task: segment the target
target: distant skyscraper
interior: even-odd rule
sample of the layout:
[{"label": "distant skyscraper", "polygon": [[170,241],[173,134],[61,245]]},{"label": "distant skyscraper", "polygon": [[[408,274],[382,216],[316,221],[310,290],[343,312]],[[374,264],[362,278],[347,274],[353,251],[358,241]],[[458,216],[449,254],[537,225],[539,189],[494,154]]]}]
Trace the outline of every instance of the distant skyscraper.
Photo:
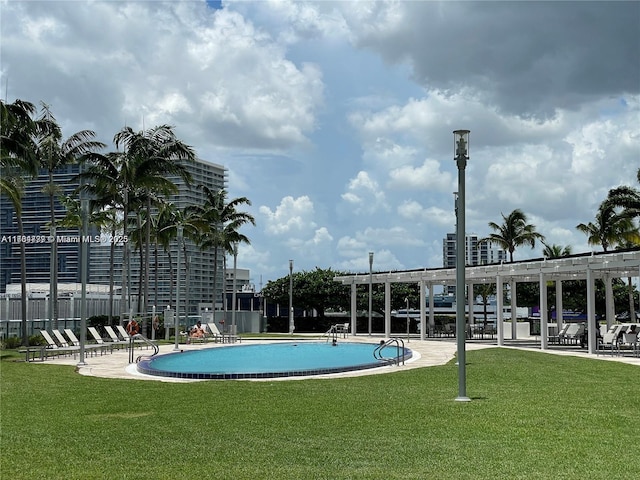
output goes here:
[{"label": "distant skyscraper", "polygon": [[[465,235],[465,265],[481,265],[494,263],[498,263],[507,259],[506,251],[498,246],[493,242],[489,241],[478,243],[480,239],[477,235]],[[443,266],[446,268],[455,268],[456,264],[456,233],[448,233],[443,240]]]},{"label": "distant skyscraper", "polygon": [[[49,196],[42,192],[49,182],[47,172],[42,170],[36,179],[26,181],[22,205],[22,218],[24,230],[24,238],[18,238],[18,229],[13,206],[5,195],[0,195],[0,260],[0,293],[5,293],[7,284],[21,282],[20,253],[20,242],[24,241],[26,250],[26,263],[27,283],[49,283],[50,277],[51,241],[57,241],[58,283],[74,283],[80,281],[79,264],[79,229],[57,227],[55,240],[51,239],[49,226],[51,219]],[[56,223],[60,222],[66,214],[66,209],[59,200],[63,196],[70,195],[80,184],[72,179],[79,173],[79,165],[68,165],[53,172],[53,180],[58,190],[54,197],[54,215]],[[93,237],[97,234],[97,228],[90,228],[89,235]]]},{"label": "distant skyscraper", "polygon": [[[478,243],[480,239],[477,235],[465,235],[465,265],[471,266],[498,263],[507,259],[506,251],[498,246],[493,242],[489,241]],[[456,268],[456,233],[448,233],[443,240],[443,267],[448,268]],[[447,286],[447,293],[455,294],[455,286]]]},{"label": "distant skyscraper", "polygon": [[[180,253],[180,296],[181,310],[189,314],[197,314],[199,304],[212,304],[213,297],[214,257],[214,249],[201,250],[190,240],[184,237],[185,248]],[[168,254],[161,246],[157,246],[157,261],[155,245],[151,246],[149,274],[148,304],[149,308],[155,305],[158,312],[170,306],[175,309],[176,291],[176,263],[178,255],[176,238],[171,243]],[[225,167],[198,159],[195,163],[184,163],[192,178],[192,183],[189,187],[181,178],[172,178],[179,190],[178,194],[170,197],[169,201],[181,210],[190,205],[201,205],[204,201],[201,184],[213,190],[226,188],[227,174]],[[91,262],[92,282],[109,284],[110,246],[91,244]],[[131,280],[130,290],[133,300],[130,308],[137,312],[136,300],[139,288],[140,256],[132,244],[128,244],[130,251],[129,275]],[[225,253],[220,250],[217,257],[217,279],[216,285],[218,303],[222,302],[224,285],[223,262]],[[114,259],[115,283],[119,288],[122,278],[122,245],[117,245]],[[173,265],[173,275],[170,269]]]}]

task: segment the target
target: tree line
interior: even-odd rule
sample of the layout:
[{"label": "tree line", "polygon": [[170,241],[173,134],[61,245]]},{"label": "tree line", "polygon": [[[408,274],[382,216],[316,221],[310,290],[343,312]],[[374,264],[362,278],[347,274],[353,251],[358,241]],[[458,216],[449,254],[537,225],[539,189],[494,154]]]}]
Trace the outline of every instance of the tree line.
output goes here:
[{"label": "tree line", "polygon": [[[214,254],[213,302],[216,303],[218,254],[225,256],[241,243],[250,244],[250,239],[239,230],[246,224],[256,225],[254,217],[240,209],[245,205],[251,205],[250,199],[243,197],[229,199],[226,189],[213,189],[203,185],[195,185],[186,165],[196,160],[195,150],[177,137],[172,126],[162,124],[139,132],[125,126],[113,136],[114,151],[103,153],[107,145],[96,140],[96,132],[84,129],[64,139],[61,129],[48,105],[41,103],[39,108],[31,102],[17,99],[12,104],[0,100],[0,170],[0,193],[8,198],[13,208],[19,237],[25,237],[22,217],[25,186],[40,175],[46,175],[48,180],[43,191],[49,198],[49,229],[54,238],[57,227],[81,228],[84,215],[87,223],[131,242],[139,255],[138,312],[146,312],[149,298],[149,274],[152,251],[156,261],[160,247],[168,256],[171,264],[170,245],[179,237],[190,240],[201,249],[212,249]],[[60,199],[60,186],[55,183],[55,173],[70,164],[80,164],[80,172],[75,179],[81,185],[70,195]],[[180,209],[169,201],[170,196],[179,193],[175,179],[181,179],[187,186],[202,190],[203,202]],[[24,242],[19,242],[21,274],[22,318],[21,333],[23,346],[27,344],[26,303],[26,252]],[[57,329],[57,261],[50,261],[53,325]],[[115,242],[111,242],[110,261],[110,318],[113,301]],[[127,248],[122,248],[123,286],[129,261]],[[61,202],[67,215],[60,221],[55,214],[55,201]],[[56,244],[55,240],[51,244],[51,259],[57,259]]]}]

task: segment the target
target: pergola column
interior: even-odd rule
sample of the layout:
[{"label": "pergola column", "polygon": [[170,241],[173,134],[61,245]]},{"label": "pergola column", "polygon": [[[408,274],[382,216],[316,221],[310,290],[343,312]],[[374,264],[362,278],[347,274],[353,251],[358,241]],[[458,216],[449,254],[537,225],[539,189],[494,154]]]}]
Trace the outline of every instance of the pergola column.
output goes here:
[{"label": "pergola column", "polygon": [[613,295],[612,278],[610,275],[606,275],[603,279],[605,283],[606,320],[607,330],[614,323],[615,319],[615,305]]},{"label": "pergola column", "polygon": [[351,334],[355,336],[357,333],[357,287],[354,281],[351,285],[351,299],[350,297],[351,303]]},{"label": "pergola column", "polygon": [[496,277],[496,318],[497,338],[498,346],[504,346],[504,335],[503,312],[503,295],[504,297],[502,278],[499,274]]},{"label": "pergola column", "polygon": [[472,331],[472,327],[475,323],[474,308],[475,303],[474,290],[474,284],[471,282],[467,283],[468,309],[468,333],[467,338],[472,338],[471,331]]},{"label": "pergola column", "polygon": [[512,277],[510,280],[511,302],[511,336],[512,340],[517,339],[517,305],[516,284],[516,280]]},{"label": "pergola column", "polygon": [[556,316],[557,334],[559,334],[562,328],[563,324],[563,310],[562,287],[562,282],[559,278],[555,280],[556,302]]},{"label": "pergola column", "polygon": [[541,346],[542,351],[548,349],[548,318],[547,297],[546,278],[544,273],[540,272],[539,277],[539,289],[540,311],[540,324]]},{"label": "pergola column", "polygon": [[587,295],[587,317],[588,339],[588,350],[590,354],[596,353],[597,343],[595,313],[595,283],[592,269],[588,265],[586,271]]},{"label": "pergola column", "polygon": [[[420,314],[420,340],[425,340],[426,320],[425,322],[426,312],[426,307],[425,300],[426,294],[425,290],[426,286],[424,279],[419,282]],[[429,290],[431,291],[431,286],[429,286]]]},{"label": "pergola column", "polygon": [[391,337],[391,284],[389,280],[385,280],[385,285],[384,293],[385,297],[385,337]]},{"label": "pergola column", "polygon": [[433,337],[435,334],[435,321],[434,290],[434,285],[430,283],[429,288],[429,318],[428,322],[429,326],[429,335]]}]

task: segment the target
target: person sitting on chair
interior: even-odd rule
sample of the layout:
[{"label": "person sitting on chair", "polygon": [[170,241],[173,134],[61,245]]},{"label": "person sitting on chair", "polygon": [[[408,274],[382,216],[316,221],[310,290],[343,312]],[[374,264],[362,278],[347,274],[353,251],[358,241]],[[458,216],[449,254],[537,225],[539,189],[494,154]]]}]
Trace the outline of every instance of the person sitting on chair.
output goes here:
[{"label": "person sitting on chair", "polygon": [[190,333],[190,337],[193,338],[204,338],[205,336],[205,332],[203,327],[202,326],[200,321],[198,321],[196,325],[191,329]]}]

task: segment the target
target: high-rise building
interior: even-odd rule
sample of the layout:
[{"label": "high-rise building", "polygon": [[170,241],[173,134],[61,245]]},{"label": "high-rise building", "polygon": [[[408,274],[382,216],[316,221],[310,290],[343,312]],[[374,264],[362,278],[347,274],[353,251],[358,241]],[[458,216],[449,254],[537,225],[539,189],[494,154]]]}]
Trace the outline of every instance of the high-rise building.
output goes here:
[{"label": "high-rise building", "polygon": [[[67,165],[53,172],[53,181],[57,190],[54,196],[53,209],[56,226],[55,233],[50,229],[51,219],[51,208],[49,195],[44,193],[47,189],[49,181],[47,172],[42,170],[34,180],[26,180],[22,204],[23,237],[19,236],[18,226],[13,205],[5,195],[0,195],[0,293],[6,293],[6,285],[11,284],[21,283],[20,250],[20,242],[24,243],[26,252],[26,267],[27,283],[50,283],[50,260],[52,256],[52,245],[56,248],[58,283],[71,283],[80,282],[79,264],[80,254],[80,235],[79,228],[59,227],[61,220],[65,217],[67,209],[59,199],[71,194],[80,184],[74,179],[79,173],[79,165]],[[90,228],[88,234],[93,239],[97,233],[97,228]]]},{"label": "high-rise building", "polygon": [[[224,286],[223,265],[224,253],[219,249],[217,259],[213,248],[202,250],[190,239],[183,235],[184,244],[178,255],[178,243],[176,237],[172,240],[166,252],[161,245],[152,244],[150,249],[147,304],[150,311],[153,305],[158,312],[169,307],[175,308],[178,283],[180,288],[179,297],[181,314],[197,315],[199,306],[213,304],[213,286],[214,270],[217,278],[216,286],[218,307],[222,304]],[[119,287],[122,282],[122,249],[126,247],[129,251],[128,277],[131,282],[122,289],[125,297],[125,312],[138,312],[138,300],[140,280],[140,252],[131,241],[115,245],[113,263],[110,259],[110,244],[91,245],[91,258],[90,267],[93,283],[109,283],[111,263],[113,266],[115,284]],[[181,211],[188,205],[203,205],[204,197],[201,186],[205,186],[214,191],[226,187],[227,177],[226,167],[201,160],[184,164],[192,177],[192,183],[188,186],[180,177],[172,178],[178,189],[178,193],[167,200]],[[178,256],[180,257],[180,272],[179,283],[176,276]],[[213,266],[217,262],[217,271]]]},{"label": "high-rise building", "polygon": [[[47,172],[41,172],[38,178],[26,184],[22,205],[22,218],[25,236],[20,237],[12,204],[5,195],[0,196],[0,293],[5,293],[7,284],[19,284],[21,280],[20,255],[20,242],[25,242],[27,284],[49,284],[50,278],[51,241],[56,243],[58,268],[58,284],[80,283],[80,229],[57,227],[54,239],[51,238],[49,197],[42,192],[48,181]],[[115,243],[112,257],[108,232],[91,227],[88,233],[90,237],[88,283],[110,285],[112,268],[115,298],[123,292],[127,304],[122,311],[138,312],[137,300],[140,282],[140,250],[131,241]],[[180,252],[180,293],[181,313],[196,314],[199,304],[212,304],[213,294],[214,260],[217,264],[216,298],[220,307],[224,297],[223,251],[216,256],[213,248],[202,251],[185,235],[184,245]],[[149,310],[155,304],[156,309],[175,308],[176,294],[176,264],[178,256],[178,244],[174,237],[166,252],[161,245],[151,245],[148,297]],[[200,160],[185,165],[193,179],[189,186],[180,178],[172,178],[179,192],[168,199],[180,210],[189,205],[200,205],[205,201],[201,185],[215,191],[226,187],[227,172],[224,166]],[[60,223],[67,211],[59,198],[71,194],[80,185],[75,178],[81,169],[78,165],[69,165],[55,171],[53,179],[58,189],[54,201],[55,222]],[[122,289],[123,249],[129,248],[130,259],[127,276],[130,280]],[[113,315],[121,314],[119,307],[114,307]]]},{"label": "high-rise building", "polygon": [[[465,265],[480,265],[498,263],[507,259],[506,251],[498,246],[494,242],[488,241],[479,243],[480,238],[476,235],[465,235]],[[448,233],[443,240],[443,267],[448,268],[456,268],[456,233]]]},{"label": "high-rise building", "polygon": [[[476,235],[465,235],[465,265],[472,265],[470,266],[498,263],[507,259],[506,251],[490,241],[479,242],[480,238]],[[443,240],[443,267],[448,268],[456,268],[456,233],[448,233]],[[447,294],[454,295],[456,286],[448,286],[446,289]]]}]

